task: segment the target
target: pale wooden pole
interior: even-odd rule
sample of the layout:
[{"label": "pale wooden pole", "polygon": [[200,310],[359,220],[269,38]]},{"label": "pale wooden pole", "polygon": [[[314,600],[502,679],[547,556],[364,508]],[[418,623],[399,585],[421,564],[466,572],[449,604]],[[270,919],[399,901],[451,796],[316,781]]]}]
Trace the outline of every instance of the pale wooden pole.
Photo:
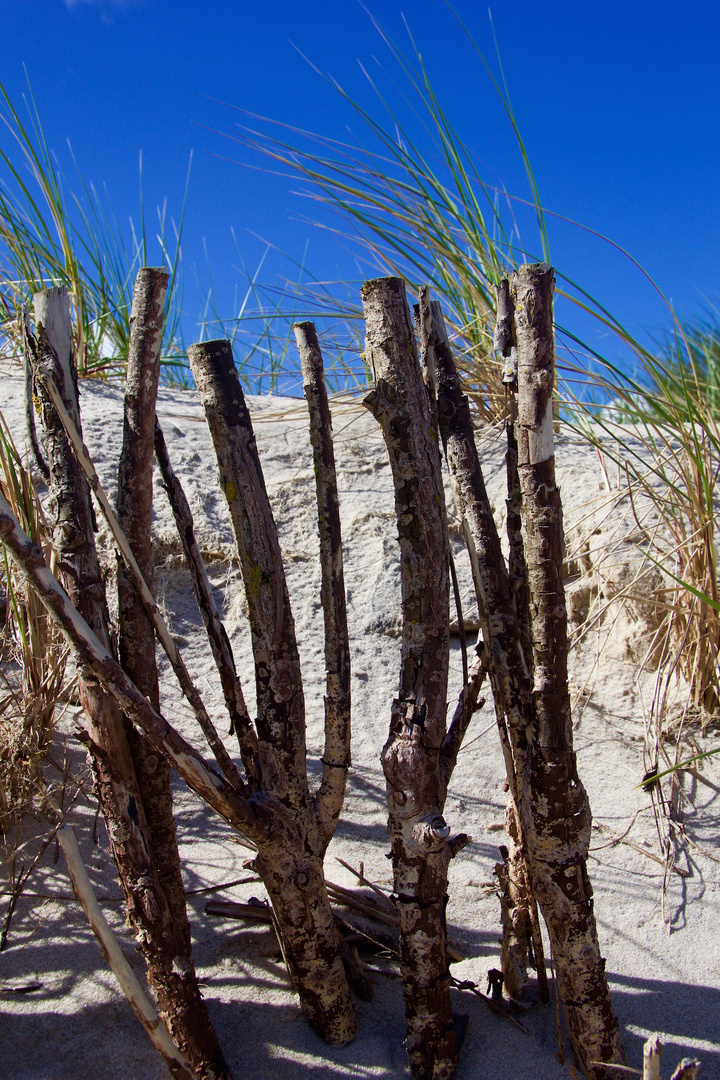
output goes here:
[{"label": "pale wooden pole", "polygon": [[601,955],[587,865],[591,825],[589,800],[577,772],[567,674],[567,616],[562,575],[564,548],[561,500],[555,477],[553,422],[553,395],[555,366],[553,312],[554,272],[547,264],[523,265],[509,277],[509,294],[517,354],[517,419],[515,424],[523,550],[525,561],[532,656],[534,716],[528,751],[527,795],[521,805],[523,831],[528,847],[533,890],[548,928],[559,988],[574,1054],[586,1077],[599,1080],[613,1074],[591,1062],[625,1062],[624,1054]]},{"label": "pale wooden pole", "polygon": [[76,896],[84,911],[107,963],[113,972],[123,993],[131,1006],[137,1018],[163,1059],[171,1075],[177,1080],[197,1080],[196,1075],[190,1070],[184,1057],[172,1040],[156,1011],[139,984],[100,908],[81,857],[76,837],[72,828],[68,826],[57,831],[57,836],[63,852]]},{"label": "pale wooden pole", "polygon": [[475,440],[468,399],[462,392],[440,306],[421,289],[420,306],[422,320],[429,323],[432,339],[440,434],[447,459],[453,493],[469,554],[484,643],[483,655],[493,693],[510,794],[507,813],[508,833],[507,857],[499,872],[503,889],[502,905],[503,937],[501,960],[506,989],[511,996],[521,997],[528,983],[526,964],[531,944],[537,971],[539,997],[547,1003],[549,996],[542,938],[536,904],[531,895],[527,856],[517,811],[522,800],[528,736],[532,713],[529,649],[521,635],[506,566],[485,485]]},{"label": "pale wooden pole", "polygon": [[[196,1071],[228,1071],[199,986],[194,964],[170,785],[171,766],[131,724],[127,731],[148,825],[148,836],[158,876],[171,915],[161,941],[147,943],[148,977],[173,1036]],[[152,596],[153,572],[152,531],[153,457],[155,409],[159,379],[168,273],[164,267],[139,269],[133,292],[124,402],[123,438],[118,470],[117,519],[148,592]],[[120,663],[131,680],[159,712],[159,692],[153,619],[143,602],[132,573],[122,560],[118,565],[118,644]]]},{"label": "pale wooden pole", "polygon": [[661,1080],[660,1067],[660,1062],[662,1050],[662,1043],[659,1036],[655,1034],[646,1041],[643,1048],[643,1080]]},{"label": "pale wooden pole", "polygon": [[[216,1041],[208,1051],[207,1023],[198,1030],[196,1013],[203,1014],[196,982],[177,979],[173,969],[172,915],[154,854],[152,833],[137,772],[127,724],[111,690],[90,666],[78,665],[79,692],[86,718],[85,739],[92,759],[98,793],[129,915],[161,1006],[169,1018],[178,1042],[191,1062],[212,1071],[217,1076],[229,1077]],[[68,416],[81,445],[81,431],[77,384],[72,351],[72,330],[67,289],[46,289],[34,296],[36,339],[31,345],[35,384],[40,400],[53,493],[57,505],[53,537],[58,556],[58,574],[70,597],[63,593],[62,604],[80,620],[100,652],[110,655],[105,585],[98,564],[89,484],[75,457],[58,410]],[[34,563],[46,586],[61,588],[46,568]],[[20,547],[27,555],[27,545],[6,521]],[[148,700],[133,687],[149,709]]]}]

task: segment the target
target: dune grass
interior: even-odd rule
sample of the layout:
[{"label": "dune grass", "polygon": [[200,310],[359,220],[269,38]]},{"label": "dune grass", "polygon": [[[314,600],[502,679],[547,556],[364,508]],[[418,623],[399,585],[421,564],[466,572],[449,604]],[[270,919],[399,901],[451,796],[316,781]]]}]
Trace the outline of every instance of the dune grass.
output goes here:
[{"label": "dune grass", "polygon": [[[306,181],[302,194],[336,214],[338,236],[357,245],[373,272],[400,274],[416,287],[429,282],[451,325],[459,370],[481,420],[492,421],[503,416],[505,404],[492,338],[496,310],[495,285],[519,262],[550,258],[546,216],[513,111],[498,56],[499,79],[468,34],[472,50],[488,74],[514,132],[527,177],[535,223],[530,245],[521,244],[512,201],[504,190],[491,187],[436,96],[427,70],[413,42],[408,56],[378,29],[399,69],[402,112],[415,118],[412,131],[402,123],[400,110],[368,75],[378,101],[380,120],[334,84],[362,125],[368,142],[343,143],[246,113],[232,139],[263,155],[288,176]],[[658,600],[666,607],[663,671],[681,672],[689,685],[693,704],[710,716],[720,705],[720,617],[718,611],[715,487],[719,473],[720,335],[711,318],[686,331],[668,305],[673,337],[654,352],[644,346],[604,306],[556,268],[559,294],[597,322],[610,344],[602,356],[562,326],[555,327],[569,358],[564,364],[563,413],[591,443],[616,460],[635,509],[645,555],[663,571],[666,586]],[[623,354],[640,373],[632,378],[616,361]],[[640,274],[649,275],[628,255]]]},{"label": "dune grass", "polygon": [[[45,792],[42,765],[52,738],[57,703],[64,689],[67,648],[60,632],[53,625],[35,593],[27,588],[20,574],[9,560],[3,547],[0,575],[6,610],[0,641],[2,653],[0,703],[0,833],[5,833],[15,817],[31,807],[41,809]],[[54,568],[55,558],[50,531],[29,468],[24,464],[3,418],[0,413],[0,487],[26,533],[42,547],[48,566]]]},{"label": "dune grass", "polygon": [[[367,277],[392,273],[403,277],[415,288],[428,282],[443,305],[468,389],[480,417],[492,420],[504,411],[504,396],[492,340],[495,317],[495,288],[510,269],[531,258],[550,258],[544,215],[507,92],[495,81],[495,88],[517,135],[534,203],[537,228],[534,257],[521,243],[512,203],[505,193],[488,185],[476,160],[458,134],[437,97],[417,49],[408,57],[376,25],[398,67],[417,131],[416,137],[368,73],[368,77],[386,121],[380,121],[332,82],[361,123],[369,144],[341,142],[247,113],[237,132],[226,137],[262,154],[286,174],[309,183],[303,194],[337,214],[338,228],[321,223],[358,252]],[[318,293],[310,287],[303,293],[307,304],[317,303]],[[356,317],[358,301],[347,314]]]},{"label": "dune grass", "polygon": [[[530,192],[530,242],[521,241],[513,200],[501,186],[490,184],[476,157],[451,122],[411,37],[407,55],[377,27],[400,74],[395,86],[403,109],[368,75],[381,119],[332,84],[362,125],[367,142],[342,142],[247,114],[232,139],[264,155],[265,166],[305,182],[304,193],[315,205],[336,212],[338,239],[354,244],[365,275],[399,273],[413,286],[429,283],[449,322],[464,383],[480,419],[492,421],[504,416],[505,400],[492,340],[496,306],[495,287],[507,272],[524,261],[550,258],[547,218],[501,71],[498,78],[468,34],[471,49],[490,80],[516,137]],[[557,334],[584,359],[575,371],[565,365],[574,383],[587,378],[590,361],[595,398],[613,407],[594,406],[565,390],[564,411],[588,438],[616,458],[631,496],[654,510],[652,529],[638,513],[648,557],[662,568],[667,584],[663,599],[671,612],[666,663],[686,676],[696,705],[713,713],[720,700],[717,651],[720,646],[714,492],[720,466],[718,432],[720,338],[711,318],[687,331],[674,321],[672,339],[654,352],[643,346],[599,303],[557,269],[560,293],[603,327],[616,355],[631,355],[640,374],[631,379],[612,356],[598,354],[559,325]],[[16,312],[34,288],[49,281],[67,284],[73,299],[79,373],[103,377],[122,372],[129,331],[129,301],[135,268],[148,257],[145,221],[128,248],[109,208],[80,177],[80,197],[69,194],[45,139],[32,97],[25,121],[0,86],[16,154],[0,153],[13,184],[0,189],[0,294],[5,312],[0,327],[9,349],[17,348]],[[313,276],[303,259],[292,264],[284,285],[269,287],[263,280],[265,256],[254,270],[246,267],[238,250],[243,281],[230,314],[219,310],[210,264],[196,282],[201,299],[198,338],[226,336],[233,341],[244,385],[255,392],[281,392],[298,374],[290,327],[298,319],[315,318],[323,332],[337,389],[364,383],[366,376],[360,361],[362,322],[351,282],[341,288]],[[161,255],[174,272],[167,317],[164,360],[166,381],[186,381],[182,337],[180,227],[175,232],[173,250],[165,242],[165,217],[160,214]],[[624,433],[640,434],[645,448],[640,456]]]},{"label": "dune grass", "polygon": [[[15,359],[23,353],[17,314],[28,304],[33,292],[50,285],[67,285],[73,308],[75,362],[79,376],[106,378],[122,373],[126,361],[130,329],[130,309],[135,273],[149,259],[148,230],[142,206],[139,233],[132,232],[129,246],[107,200],[76,170],[75,191],[68,185],[47,142],[30,87],[23,112],[17,109],[0,83],[5,148],[0,147],[0,161],[6,178],[0,186],[0,329],[5,355]],[[176,370],[182,382],[185,363],[180,340],[180,244],[183,214],[178,225],[168,222],[165,208],[159,210],[156,236],[160,257],[172,274],[168,296],[162,360],[165,378],[171,381]]]}]

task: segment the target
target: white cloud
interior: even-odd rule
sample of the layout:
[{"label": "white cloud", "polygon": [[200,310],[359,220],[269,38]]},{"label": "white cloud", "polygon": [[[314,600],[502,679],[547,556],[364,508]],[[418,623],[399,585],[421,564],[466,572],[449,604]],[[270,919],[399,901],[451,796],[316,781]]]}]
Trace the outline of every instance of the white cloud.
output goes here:
[{"label": "white cloud", "polygon": [[64,0],[65,6],[70,10],[74,10],[78,8],[92,6],[100,10],[104,13],[116,11],[120,12],[135,7],[140,7],[145,0]]}]

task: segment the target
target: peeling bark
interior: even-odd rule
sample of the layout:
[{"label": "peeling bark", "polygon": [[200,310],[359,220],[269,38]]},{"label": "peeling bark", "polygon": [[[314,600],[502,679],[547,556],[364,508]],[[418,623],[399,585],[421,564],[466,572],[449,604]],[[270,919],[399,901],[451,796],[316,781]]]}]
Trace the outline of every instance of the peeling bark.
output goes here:
[{"label": "peeling bark", "polygon": [[[169,763],[150,746],[144,736],[128,723],[127,733],[148,826],[148,843],[170,914],[161,941],[147,941],[148,977],[171,1033],[196,1073],[226,1071],[226,1066],[197,982],[173,812]],[[154,424],[168,272],[165,268],[145,268],[139,270],[134,288],[124,404],[124,429],[118,476],[118,521],[145,581],[152,590],[153,564],[151,535],[152,513],[152,475]],[[156,711],[160,710],[154,627],[127,567],[118,561],[119,651],[121,666]]]},{"label": "peeling bark", "polygon": [[[79,691],[87,722],[87,742],[95,773],[97,789],[121,883],[140,947],[149,965],[161,954],[170,936],[172,917],[153,856],[151,836],[125,725],[118,706],[92,670],[79,668]],[[45,432],[53,495],[57,504],[54,542],[58,555],[58,573],[78,613],[90,627],[99,647],[107,652],[108,640],[105,594],[95,549],[89,486],[73,454],[60,419],[44,388],[40,388],[41,413]],[[65,406],[79,430],[80,422],[67,289],[46,290],[35,295],[36,342],[33,373],[49,376],[57,386]],[[208,1062],[201,1053],[195,1055],[199,1077],[228,1076],[221,1057]],[[167,1013],[178,1018],[187,1004],[185,1000],[167,1005]],[[188,1016],[188,1044],[196,1049],[192,1016]]]},{"label": "peeling bark", "polygon": [[445,799],[450,781],[463,740],[473,716],[484,705],[484,699],[480,698],[480,693],[488,672],[483,648],[474,655],[468,670],[468,675],[462,688],[452,720],[442,746],[439,760],[441,780],[441,791]]},{"label": "peeling bark", "polygon": [[[164,307],[168,276],[166,268],[140,268],[136,281],[130,318],[131,326],[124,403],[123,440],[118,473],[117,518],[145,580],[152,590],[153,566],[151,534],[153,437],[155,407],[159,377]],[[159,709],[159,697],[154,628],[138,596],[133,581],[121,562],[118,569],[119,631],[119,656],[121,664],[140,690],[147,695],[155,709]]]},{"label": "peeling bark", "polygon": [[567,620],[562,574],[564,547],[560,493],[555,481],[552,396],[554,379],[553,270],[546,263],[521,266],[510,278],[518,362],[516,435],[521,496],[522,538],[527,567],[533,674],[534,729],[529,761],[530,813],[523,813],[523,825],[530,855],[533,889],[548,927],[559,988],[574,1054],[585,1076],[598,1080],[614,1073],[591,1062],[624,1062],[617,1021],[612,1008],[597,933],[587,863],[591,824],[589,800],[577,772],[567,678]]},{"label": "peeling bark", "polygon": [[501,947],[501,964],[505,988],[512,999],[522,1000],[530,984],[527,972],[528,961],[536,966],[533,942],[533,925],[531,914],[534,905],[525,857],[520,838],[520,828],[514,800],[510,799],[506,811],[506,829],[508,836],[508,845],[499,847],[503,862],[496,864],[495,871],[500,885],[501,917],[503,932]]},{"label": "peeling bark", "polygon": [[449,650],[449,582],[447,525],[437,437],[421,373],[404,283],[399,277],[366,281],[361,291],[366,325],[366,354],[376,385],[364,401],[382,428],[392,468],[401,557],[403,628],[399,695],[392,705],[390,731],[381,758],[386,779],[395,892],[401,931],[401,964],[407,1028],[406,1044],[414,1080],[443,1080],[454,1075],[458,1055],[450,1001],[445,914],[448,866],[450,860],[449,829],[442,816],[445,794],[439,761],[446,735],[447,682]]},{"label": "peeling bark", "polygon": [[304,699],[294,625],[278,540],[248,412],[228,341],[216,341],[190,346],[189,358],[195,382],[202,400],[215,451],[221,488],[227,501],[238,550],[247,601],[256,676],[258,754],[262,796],[274,800],[268,835],[258,843],[259,853],[253,864],[267,888],[279,928],[288,968],[309,1024],[328,1042],[339,1045],[353,1040],[357,1023],[342,962],[337,935],[325,887],[322,863],[325,835],[315,801],[311,797],[306,773]]},{"label": "peeling bark", "polygon": [[315,328],[312,323],[299,323],[293,327],[301,360],[304,390],[310,414],[310,435],[313,452],[320,540],[321,600],[324,615],[326,678],[325,715],[325,742],[323,756],[323,774],[317,800],[323,852],[332,838],[343,803],[350,760],[351,726],[350,661],[339,506],[332,434],[332,423],[324,380],[323,362]]},{"label": "peeling bark", "polygon": [[26,305],[23,304],[19,318],[23,343],[25,406],[26,430],[34,461],[40,475],[47,485],[50,481],[50,469],[44,458],[37,436],[35,417],[35,392],[32,365],[32,351],[31,334],[29,322],[29,313]]}]

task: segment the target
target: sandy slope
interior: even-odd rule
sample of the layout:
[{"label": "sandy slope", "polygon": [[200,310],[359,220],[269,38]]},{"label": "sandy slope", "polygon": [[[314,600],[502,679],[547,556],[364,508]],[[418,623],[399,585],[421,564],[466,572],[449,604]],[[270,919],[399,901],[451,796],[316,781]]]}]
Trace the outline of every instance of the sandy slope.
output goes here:
[{"label": "sandy slope", "polygon": [[[631,1065],[640,1065],[642,1040],[649,1031],[665,1034],[667,1076],[682,1055],[695,1051],[704,1061],[703,1077],[720,1077],[720,872],[718,758],[702,767],[709,785],[686,777],[683,815],[690,842],[678,847],[677,864],[688,875],[669,874],[663,891],[664,868],[650,858],[661,850],[648,797],[638,789],[654,675],[638,671],[654,621],[652,573],[635,580],[643,565],[632,541],[633,521],[610,464],[603,473],[597,454],[567,431],[558,439],[557,462],[565,507],[574,633],[586,632],[572,655],[575,733],[581,776],[589,791],[596,828],[590,866],[603,949]],[[237,1078],[295,1078],[309,1068],[319,1077],[406,1076],[401,993],[398,979],[377,976],[374,1002],[359,1003],[360,1033],[352,1047],[330,1051],[305,1027],[269,931],[204,915],[208,895],[195,891],[252,876],[241,866],[250,853],[179,783],[175,803],[198,965],[219,1037]],[[15,914],[6,951],[0,955],[0,1076],[20,1080],[62,1080],[90,1075],[99,1080],[143,1080],[163,1076],[163,1067],[106,970],[53,848],[46,853]],[[334,407],[353,666],[353,763],[346,806],[326,863],[329,879],[351,885],[351,876],[334,859],[341,856],[381,884],[389,884],[383,779],[379,762],[399,670],[399,569],[390,472],[376,423],[355,403],[345,402]],[[312,471],[303,401],[264,398],[251,401],[259,448],[281,538],[300,645],[307,700],[309,769],[317,776],[322,734],[323,648]],[[498,963],[499,905],[490,885],[504,814],[503,769],[489,702],[474,720],[451,787],[446,814],[454,830],[467,830],[475,839],[451,867],[449,918],[453,938],[468,959],[452,970],[485,988],[485,972]],[[241,584],[201,409],[193,392],[164,391],[158,409],[176,471],[186,487],[251,708],[253,677]],[[527,1034],[491,1014],[469,994],[457,994],[457,1009],[471,1017],[458,1075],[460,1079],[547,1080],[571,1076],[557,1061],[554,1010],[537,1007],[523,1018]],[[181,559],[164,493],[155,482],[158,595],[212,713],[222,717],[221,693]],[[141,962],[123,918],[102,823],[93,842],[95,804],[88,792],[71,814],[93,882],[132,966],[141,973]],[[89,383],[82,394],[85,440],[112,496],[121,437],[121,392]],[[504,513],[503,436],[490,431],[480,439],[487,483],[501,524]],[[175,686],[163,671],[163,712],[199,745],[199,737]],[[22,445],[21,383],[7,373],[2,379],[2,409]],[[215,896],[240,900],[263,895],[261,884],[250,882],[222,889]],[[624,589],[629,595],[598,622],[593,616],[604,598]],[[470,614],[470,581],[458,540],[456,547]],[[460,654],[455,642],[451,701],[459,688]],[[625,831],[640,811],[627,837],[638,847],[608,843]],[[70,740],[72,763],[83,767],[84,756]],[[60,725],[66,733],[74,724],[70,710]]]}]

